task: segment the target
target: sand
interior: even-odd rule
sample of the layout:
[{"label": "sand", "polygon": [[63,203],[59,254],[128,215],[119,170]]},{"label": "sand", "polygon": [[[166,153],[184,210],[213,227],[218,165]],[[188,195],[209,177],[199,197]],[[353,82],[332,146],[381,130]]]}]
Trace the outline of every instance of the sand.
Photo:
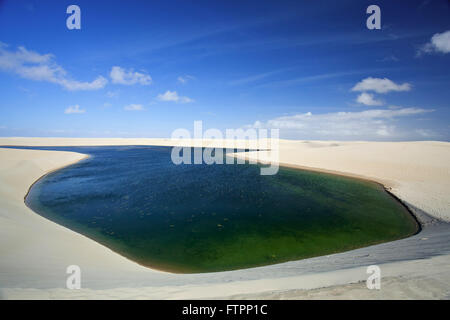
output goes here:
[{"label": "sand", "polygon": [[[144,268],[85,237],[41,217],[25,206],[24,197],[32,183],[44,174],[83,159],[84,155],[70,152],[0,149],[1,166],[0,171],[0,298],[11,299],[57,298],[86,299],[106,298],[137,299],[155,298],[164,299],[199,298],[302,299],[350,299],[354,298],[385,299],[446,299],[450,298],[450,228],[448,222],[450,218],[450,143],[442,142],[354,142],[294,141],[280,140],[280,163],[288,165],[367,178],[381,183],[416,212],[424,225],[423,231],[410,238],[327,256],[250,269],[216,273],[179,275]],[[93,145],[172,145],[169,139],[76,139],[54,138],[0,138],[0,145],[56,146]],[[366,267],[372,264],[378,264],[382,271],[382,290],[369,290],[365,287]],[[72,264],[80,265],[82,272],[82,290],[66,290],[66,267]],[[250,152],[248,156],[255,157],[257,152]]]}]

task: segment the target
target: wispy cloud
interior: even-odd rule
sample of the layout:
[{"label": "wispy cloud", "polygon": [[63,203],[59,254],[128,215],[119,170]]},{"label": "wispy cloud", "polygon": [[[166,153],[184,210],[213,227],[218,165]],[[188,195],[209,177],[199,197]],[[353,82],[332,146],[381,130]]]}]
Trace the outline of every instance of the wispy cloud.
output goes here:
[{"label": "wispy cloud", "polygon": [[442,33],[438,33],[434,34],[429,42],[424,45],[418,50],[417,55],[419,56],[423,54],[438,53],[443,53],[445,54],[450,53],[450,30],[449,30]]},{"label": "wispy cloud", "polygon": [[178,82],[182,84],[185,84],[191,80],[193,80],[196,78],[190,75],[185,75],[183,76],[179,76],[177,79]]},{"label": "wispy cloud", "polygon": [[145,73],[137,72],[132,69],[127,70],[118,66],[113,66],[110,72],[110,76],[112,83],[118,84],[129,85],[138,84],[145,85],[149,85],[153,82],[151,76]]},{"label": "wispy cloud", "polygon": [[228,83],[229,85],[233,86],[237,85],[241,85],[255,82],[272,76],[286,71],[292,70],[294,68],[282,68],[284,69],[280,69],[272,71],[252,75],[238,79],[233,80]]},{"label": "wispy cloud", "polygon": [[[177,48],[178,50],[199,51],[203,52],[197,57],[203,57],[213,55],[239,51],[240,52],[248,52],[266,50],[280,50],[292,48],[310,47],[321,46],[330,44],[341,45],[351,45],[355,46],[395,41],[412,38],[416,38],[425,34],[424,30],[419,31],[401,32],[395,34],[391,33],[382,33],[368,37],[365,33],[359,32],[346,32],[330,35],[329,33],[319,34],[303,34],[299,36],[281,35],[276,35],[260,37],[253,37],[245,36],[245,33],[240,33],[236,36],[227,38],[226,41],[215,41],[215,38],[220,36],[220,33],[214,33],[200,37],[177,43],[172,46],[161,48],[159,49]],[[223,34],[227,34],[233,32],[231,29]]]},{"label": "wispy cloud", "polygon": [[114,98],[118,96],[120,94],[116,91],[108,91],[106,94],[107,97],[110,98]]},{"label": "wispy cloud", "polygon": [[377,61],[384,62],[396,62],[400,60],[394,55],[390,55],[388,56],[387,56]]},{"label": "wispy cloud", "polygon": [[263,84],[256,86],[261,88],[270,87],[282,87],[302,84],[314,82],[323,80],[339,78],[353,75],[366,73],[370,71],[373,72],[377,72],[377,70],[357,70],[353,71],[346,71],[320,74],[298,77],[290,79],[282,80],[269,81]]},{"label": "wispy cloud", "polygon": [[356,84],[351,90],[354,91],[373,91],[379,93],[386,93],[392,91],[408,91],[411,89],[411,85],[409,83],[397,84],[391,80],[386,78],[375,78],[369,77],[364,79]]},{"label": "wispy cloud", "polygon": [[310,112],[288,116],[279,117],[263,122],[257,121],[250,127],[259,128],[277,128],[288,133],[295,138],[306,138],[347,139],[381,139],[398,135],[396,119],[427,113],[434,110],[418,108],[400,108],[396,109],[378,109],[355,112],[339,112],[319,114],[314,114]]},{"label": "wispy cloud", "polygon": [[140,104],[131,104],[126,106],[125,105],[124,110],[129,111],[141,111],[145,110],[143,106]]},{"label": "wispy cloud", "polygon": [[69,107],[65,109],[64,113],[67,114],[82,114],[86,112],[86,110],[82,109],[81,110],[79,105],[75,105],[73,106],[69,106]]},{"label": "wispy cloud", "polygon": [[68,78],[67,73],[64,69],[55,62],[55,57],[51,54],[42,54],[29,50],[22,46],[18,47],[16,51],[12,50],[5,44],[0,42],[0,70],[14,73],[23,78],[38,81],[44,81],[58,84],[68,90],[74,91],[79,90],[95,90],[103,88],[107,83],[107,79],[102,76],[99,76],[94,80],[90,82],[84,82],[75,80]]},{"label": "wispy cloud", "polygon": [[175,91],[171,91],[167,90],[164,94],[160,94],[156,97],[159,101],[170,102],[183,103],[187,103],[194,102],[194,100],[188,97],[184,96],[179,96],[177,92]]},{"label": "wispy cloud", "polygon": [[421,136],[427,138],[431,138],[439,136],[434,130],[429,129],[425,129],[420,128],[415,130],[415,132],[419,134]]}]

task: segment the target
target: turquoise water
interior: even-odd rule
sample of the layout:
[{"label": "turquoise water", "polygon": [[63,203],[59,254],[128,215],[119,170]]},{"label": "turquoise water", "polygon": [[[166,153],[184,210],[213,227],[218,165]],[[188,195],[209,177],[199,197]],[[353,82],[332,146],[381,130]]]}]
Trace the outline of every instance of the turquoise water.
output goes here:
[{"label": "turquoise water", "polygon": [[74,151],[89,154],[90,158],[41,178],[31,189],[26,199],[26,204],[42,216],[87,236],[136,262],[149,267],[175,272],[208,272],[253,267],[332,253],[406,237],[416,232],[418,225],[406,209],[379,185],[371,182],[329,174],[283,168],[274,176],[260,176],[258,165],[173,165],[170,157],[171,147],[122,146],[118,147],[91,147],[37,148],[41,149]]}]

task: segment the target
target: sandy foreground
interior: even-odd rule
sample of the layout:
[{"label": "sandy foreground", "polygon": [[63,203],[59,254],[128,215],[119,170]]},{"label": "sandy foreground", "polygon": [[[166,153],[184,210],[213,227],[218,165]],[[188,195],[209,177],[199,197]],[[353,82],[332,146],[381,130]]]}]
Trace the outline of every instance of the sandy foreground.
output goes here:
[{"label": "sandy foreground", "polygon": [[[372,142],[296,141],[280,140],[279,162],[285,165],[361,177],[379,182],[410,207],[422,223],[424,229],[418,234],[409,238],[337,254],[256,268],[225,272],[201,274],[173,274],[145,268],[115,253],[94,241],[41,217],[24,205],[24,197],[32,184],[44,174],[82,160],[86,155],[71,152],[4,149],[0,149],[0,298],[7,299],[65,299],[137,299],[230,298],[271,299],[346,299],[358,298],[379,299],[450,299],[450,293],[450,153],[450,142]],[[0,145],[33,146],[136,145],[173,145],[169,139],[81,139],[59,138],[0,138]],[[74,264],[80,266],[82,273],[82,290],[66,290],[66,267]],[[366,289],[366,267],[376,263],[381,269],[381,290]],[[267,159],[268,152],[260,151],[245,154],[249,158]],[[223,145],[222,141],[214,145]]]}]

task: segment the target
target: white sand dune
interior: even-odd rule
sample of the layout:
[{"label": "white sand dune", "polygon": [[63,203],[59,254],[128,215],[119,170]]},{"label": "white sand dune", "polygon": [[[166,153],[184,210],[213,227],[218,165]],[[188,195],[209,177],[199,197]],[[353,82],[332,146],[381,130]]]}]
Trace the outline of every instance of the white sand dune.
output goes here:
[{"label": "white sand dune", "polygon": [[[7,149],[0,149],[0,297],[25,299],[46,298],[94,299],[99,298],[143,299],[148,298],[174,299],[185,298],[280,298],[284,299],[365,298],[383,299],[398,298],[422,298],[441,299],[450,298],[450,224],[441,221],[450,221],[450,142],[356,142],[290,141],[282,140],[280,144],[280,163],[362,177],[382,183],[417,212],[427,212],[419,218],[428,223],[421,233],[409,238],[338,254],[256,268],[226,272],[201,274],[173,274],[152,270],[138,265],[85,237],[45,219],[32,211],[24,204],[24,197],[32,183],[44,174],[83,159],[84,155],[68,152]],[[0,145],[46,146],[93,145],[171,145],[170,139],[76,139],[54,138],[0,138]],[[365,287],[366,265],[378,264],[382,271],[382,290],[369,290]],[[82,272],[82,290],[66,290],[66,267],[72,264],[80,265]],[[250,152],[248,156],[255,157],[257,152]]]}]

